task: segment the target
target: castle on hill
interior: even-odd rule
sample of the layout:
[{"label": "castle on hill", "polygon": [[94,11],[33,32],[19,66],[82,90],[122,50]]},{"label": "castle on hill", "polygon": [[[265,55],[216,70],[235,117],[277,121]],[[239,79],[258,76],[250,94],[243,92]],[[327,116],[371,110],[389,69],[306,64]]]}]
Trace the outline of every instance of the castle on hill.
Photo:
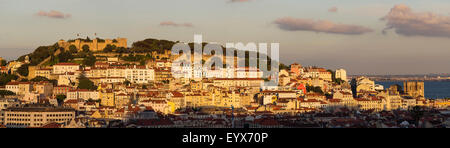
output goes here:
[{"label": "castle on hill", "polygon": [[75,46],[78,50],[82,50],[84,46],[88,46],[90,51],[96,52],[97,51],[103,51],[103,49],[109,45],[118,47],[122,47],[126,48],[127,46],[127,40],[126,38],[106,39],[99,39],[97,38],[92,40],[86,39],[79,39],[66,41],[62,40],[58,41],[58,45],[66,50],[69,50],[70,46]]}]

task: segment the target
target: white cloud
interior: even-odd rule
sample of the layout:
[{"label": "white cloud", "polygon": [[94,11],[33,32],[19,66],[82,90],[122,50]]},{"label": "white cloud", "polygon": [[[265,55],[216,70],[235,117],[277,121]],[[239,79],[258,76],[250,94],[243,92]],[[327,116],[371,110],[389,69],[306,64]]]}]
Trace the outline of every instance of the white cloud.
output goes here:
[{"label": "white cloud", "polygon": [[386,27],[383,31],[384,34],[389,30],[393,29],[397,34],[407,36],[418,36],[441,37],[450,37],[450,17],[448,16],[440,15],[429,12],[413,12],[411,8],[405,5],[401,4],[393,7],[389,13],[381,19],[387,22]]},{"label": "white cloud", "polygon": [[358,35],[370,32],[374,31],[372,29],[361,26],[356,25],[338,24],[331,22],[332,21],[320,20],[316,21],[311,19],[301,19],[289,17],[285,17],[283,18],[278,19],[273,23],[277,24],[280,29],[288,31],[309,31],[320,32],[338,34],[354,35]]},{"label": "white cloud", "polygon": [[68,14],[65,14],[61,12],[53,10],[49,12],[44,11],[40,11],[36,14],[37,16],[46,17],[60,19],[64,19],[69,18],[73,15],[66,13]]}]

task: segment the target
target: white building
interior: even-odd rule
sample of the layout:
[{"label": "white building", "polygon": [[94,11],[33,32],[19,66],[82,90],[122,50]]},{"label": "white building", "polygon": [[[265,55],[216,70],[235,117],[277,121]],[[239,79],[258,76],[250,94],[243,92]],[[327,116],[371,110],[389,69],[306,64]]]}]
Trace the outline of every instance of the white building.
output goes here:
[{"label": "white building", "polygon": [[169,106],[167,102],[168,101],[162,100],[142,100],[144,101],[139,101],[138,103],[139,105],[143,105],[147,107],[151,107],[155,110],[153,111],[160,112],[165,114],[169,113]]},{"label": "white building", "polygon": [[76,100],[80,99],[87,100],[91,99],[94,100],[99,100],[99,93],[96,91],[92,91],[79,89],[77,90],[72,90],[67,93],[67,100]]},{"label": "white building", "polygon": [[60,74],[58,77],[58,85],[62,85],[71,86],[73,82],[74,84],[78,83],[78,79],[77,79],[79,76],[79,74],[71,72],[69,73]]},{"label": "white building", "polygon": [[32,103],[34,104],[39,102],[39,100],[44,99],[46,99],[46,96],[43,94],[41,94],[33,92],[28,92],[30,93],[26,93],[22,99],[19,99],[22,101],[26,103]]},{"label": "white building", "polygon": [[270,104],[274,102],[278,99],[296,99],[297,97],[297,93],[294,91],[274,91],[266,90],[261,92],[264,98],[263,99],[263,105],[265,105]]},{"label": "white building", "polygon": [[28,105],[24,107],[13,107],[3,110],[2,113],[4,115],[3,119],[4,119],[3,123],[6,127],[13,128],[39,127],[43,126],[49,123],[55,122],[56,123],[67,124],[75,118],[75,110],[73,109],[55,107],[36,105]]},{"label": "white building", "polygon": [[126,80],[125,77],[104,77],[100,78],[100,83],[122,83]]},{"label": "white building", "polygon": [[245,67],[241,67],[236,69],[236,74],[237,78],[262,78],[263,74],[264,73],[257,68]]},{"label": "white building", "polygon": [[137,83],[141,84],[144,83],[148,83],[155,80],[155,71],[147,66],[138,66],[134,65],[133,67],[128,67],[125,71],[125,78],[132,83]]},{"label": "white building", "polygon": [[384,86],[379,84],[375,84],[374,90],[375,89],[376,91],[380,91],[384,90]]},{"label": "white building", "polygon": [[106,71],[106,77],[121,77],[125,78],[125,67],[108,67],[108,69]]},{"label": "white building", "polygon": [[344,81],[348,81],[347,78],[347,74],[346,70],[342,69],[337,69],[336,72],[336,77],[335,75],[336,79],[340,79]]},{"label": "white building", "polygon": [[53,66],[53,74],[63,74],[69,72],[73,73],[79,70],[80,70],[80,65],[75,63],[60,63]]},{"label": "white building", "polygon": [[29,82],[10,82],[5,86],[6,90],[13,92],[17,95],[23,95],[32,91],[33,89],[33,85]]}]

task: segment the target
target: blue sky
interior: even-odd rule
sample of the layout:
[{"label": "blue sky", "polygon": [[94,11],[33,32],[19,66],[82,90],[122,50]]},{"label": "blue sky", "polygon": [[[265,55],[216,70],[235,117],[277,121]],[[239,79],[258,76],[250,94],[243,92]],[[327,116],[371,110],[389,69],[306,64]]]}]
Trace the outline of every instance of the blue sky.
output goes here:
[{"label": "blue sky", "polygon": [[[0,30],[0,56],[11,59],[30,52],[40,45],[50,45],[61,39],[69,39],[76,38],[77,33],[93,38],[96,32],[99,37],[106,38],[125,37],[129,39],[129,43],[147,38],[154,38],[192,42],[194,34],[203,34],[204,41],[224,43],[231,42],[280,42],[280,54],[282,62],[289,64],[296,62],[305,65],[312,65],[321,66],[332,69],[342,68],[347,69],[350,74],[412,74],[435,73],[450,73],[448,66],[450,62],[450,39],[446,24],[450,15],[450,1],[440,0],[251,0],[244,2],[230,2],[230,0],[0,0],[0,20],[2,20]],[[398,20],[413,22],[418,20],[409,20],[398,13],[390,13],[392,8],[401,4],[405,7],[398,7],[395,12],[404,10],[406,6],[410,10],[409,16],[416,16],[424,22],[435,21],[434,16],[429,19],[420,16],[429,12],[437,16],[437,21],[430,24],[409,25]],[[388,23],[393,27],[387,30],[386,34],[381,33]],[[356,28],[364,28],[359,32],[348,34]],[[390,18],[383,21],[379,19],[391,14]],[[337,12],[330,12],[329,8],[337,8]],[[160,25],[164,22],[169,22],[173,25]],[[427,35],[419,31],[433,32]],[[323,25],[332,27],[323,29]],[[193,24],[188,26],[182,24]],[[326,21],[331,23],[320,22]]]}]

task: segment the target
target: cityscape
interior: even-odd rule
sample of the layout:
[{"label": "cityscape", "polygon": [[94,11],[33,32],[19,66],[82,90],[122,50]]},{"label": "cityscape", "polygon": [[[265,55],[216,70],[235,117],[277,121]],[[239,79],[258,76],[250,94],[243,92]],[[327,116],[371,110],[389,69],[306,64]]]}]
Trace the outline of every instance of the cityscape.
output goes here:
[{"label": "cityscape", "polygon": [[[178,0],[173,2],[161,1],[94,1],[89,7],[77,1],[63,1],[45,0],[26,6],[21,5],[22,1],[0,0],[0,18],[6,21],[4,29],[0,30],[0,128],[180,128],[193,129],[202,128],[227,129],[330,128],[450,128],[450,81],[448,40],[450,36],[449,15],[450,2],[444,2],[439,6],[427,7],[417,0],[401,3],[397,1],[384,3],[368,2],[340,3],[329,1],[323,3],[301,1],[233,0],[201,1],[205,8],[199,10],[197,3]],[[162,10],[173,6],[173,13]],[[263,138],[271,138],[270,134],[262,133]]]},{"label": "cityscape", "polygon": [[[344,128],[364,127],[369,128],[440,128],[448,126],[448,110],[450,98],[432,99],[425,98],[425,86],[423,81],[404,81],[402,85],[396,84],[385,88],[367,77],[361,76],[349,80],[346,69],[333,70],[312,66],[306,67],[296,63],[287,66],[280,63],[280,69],[277,76],[278,82],[276,86],[261,86],[267,80],[263,78],[263,72],[256,67],[224,67],[215,72],[203,71],[203,77],[190,77],[195,71],[183,71],[182,75],[173,72],[172,67],[177,56],[172,55],[170,50],[154,50],[143,46],[152,45],[173,46],[175,42],[150,39],[136,42],[128,49],[126,38],[108,39],[79,39],[66,41],[61,40],[53,45],[40,47],[32,53],[21,57],[14,61],[4,62],[2,68],[1,103],[2,115],[0,119],[2,127],[13,128],[167,128]],[[193,65],[184,65],[182,69],[193,69]],[[239,57],[231,57],[237,62]],[[205,56],[204,61],[212,57]]]}]

